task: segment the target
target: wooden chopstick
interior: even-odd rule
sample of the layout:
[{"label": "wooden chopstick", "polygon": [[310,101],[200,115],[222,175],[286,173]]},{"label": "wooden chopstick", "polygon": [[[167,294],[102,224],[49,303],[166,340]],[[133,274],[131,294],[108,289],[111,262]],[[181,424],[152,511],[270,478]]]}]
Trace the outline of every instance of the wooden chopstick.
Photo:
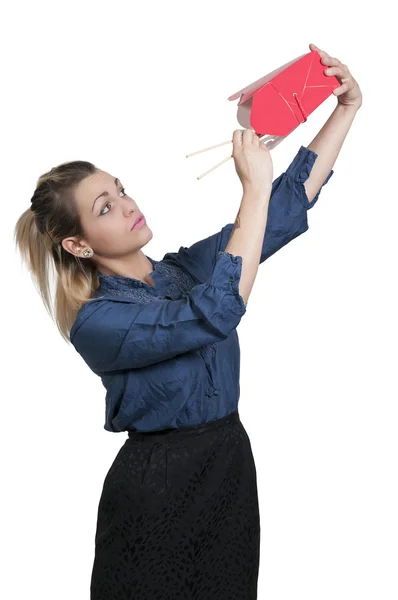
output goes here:
[{"label": "wooden chopstick", "polygon": [[228,161],[232,158],[232,155],[231,155],[227,157],[213,167],[211,168],[207,171],[203,173],[199,176],[196,178],[199,180],[203,177],[217,168],[223,164]]},{"label": "wooden chopstick", "polygon": [[[229,140],[224,142],[223,142],[186,155],[187,158],[207,151],[233,142],[233,140]],[[223,164],[230,160],[234,155],[230,155],[224,159],[208,170],[197,177],[198,181],[206,175],[213,171]],[[260,140],[266,136],[268,138],[274,140],[276,136],[268,135],[264,134],[259,136]]]},{"label": "wooden chopstick", "polygon": [[228,140],[226,141],[201,150],[196,151],[187,155],[186,154],[186,158],[202,153],[215,148],[220,147],[224,145],[228,144],[232,142],[232,140]]},{"label": "wooden chopstick", "polygon": [[[210,150],[233,142],[233,140],[227,140],[227,141],[208,147],[194,152],[187,155],[186,154],[186,158],[192,157],[193,156]],[[259,138],[260,139],[266,135],[267,134],[261,134],[260,133]],[[271,137],[275,137],[273,136],[268,136]]]}]

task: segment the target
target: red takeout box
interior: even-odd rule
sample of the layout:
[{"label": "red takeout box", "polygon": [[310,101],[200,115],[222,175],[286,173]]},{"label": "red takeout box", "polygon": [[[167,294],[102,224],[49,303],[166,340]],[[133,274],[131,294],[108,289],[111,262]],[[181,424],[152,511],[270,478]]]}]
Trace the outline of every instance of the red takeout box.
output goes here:
[{"label": "red takeout box", "polygon": [[[229,97],[228,100],[234,100],[239,97],[237,119],[242,128],[253,130],[262,140],[269,150],[275,148],[289,134],[302,123],[306,121],[309,115],[329,97],[340,84],[336,77],[324,74],[326,66],[322,64],[320,55],[318,51],[312,51],[297,58],[282,66]],[[231,143],[232,139],[186,155],[188,157]],[[232,154],[196,178],[200,179],[232,158]]]},{"label": "red takeout box", "polygon": [[324,70],[328,67],[321,63],[321,55],[314,50],[291,61],[229,97],[228,100],[234,100],[239,97],[237,119],[242,128],[251,128],[259,135],[268,134],[278,136],[285,136],[292,132],[297,126],[306,121],[308,116],[331,95],[333,90],[341,85],[335,77],[325,75]]}]

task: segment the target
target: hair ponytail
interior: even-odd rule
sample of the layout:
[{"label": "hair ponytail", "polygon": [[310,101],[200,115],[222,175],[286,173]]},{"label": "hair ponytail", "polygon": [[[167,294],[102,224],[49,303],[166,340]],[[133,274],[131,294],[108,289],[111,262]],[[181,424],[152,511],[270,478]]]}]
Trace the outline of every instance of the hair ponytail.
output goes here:
[{"label": "hair ponytail", "polygon": [[[66,236],[84,236],[77,207],[74,198],[74,189],[83,179],[97,170],[93,164],[85,161],[75,161],[62,164],[41,176],[31,201],[31,207],[23,212],[16,223],[14,233],[16,245],[49,314],[56,324],[63,338],[68,342],[71,327],[81,306],[90,300],[98,285],[98,271],[92,260],[76,257],[64,249],[61,243]],[[53,275],[55,279],[55,296],[53,301],[51,293],[51,279]]]}]

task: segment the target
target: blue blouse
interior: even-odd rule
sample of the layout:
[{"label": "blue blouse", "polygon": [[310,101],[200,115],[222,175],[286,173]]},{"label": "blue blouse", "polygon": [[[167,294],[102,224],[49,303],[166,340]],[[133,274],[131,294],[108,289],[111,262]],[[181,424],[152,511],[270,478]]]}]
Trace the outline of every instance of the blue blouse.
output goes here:
[{"label": "blue blouse", "polygon": [[[99,274],[100,284],[92,299],[80,308],[70,332],[70,340],[91,370],[100,377],[106,390],[104,430],[115,432],[128,430],[151,431],[197,425],[220,418],[237,410],[240,392],[240,352],[237,327],[247,307],[238,291],[243,259],[225,251],[234,225],[230,222],[215,234],[188,247],[180,247],[178,252],[167,252],[160,262],[147,257],[154,266],[150,275],[156,287],[131,277]],[[303,184],[309,176],[318,154],[301,146],[290,167],[273,182],[261,255],[260,263],[308,229],[307,212],[318,201],[320,190],[310,203]],[[332,170],[321,187],[331,178]]]}]

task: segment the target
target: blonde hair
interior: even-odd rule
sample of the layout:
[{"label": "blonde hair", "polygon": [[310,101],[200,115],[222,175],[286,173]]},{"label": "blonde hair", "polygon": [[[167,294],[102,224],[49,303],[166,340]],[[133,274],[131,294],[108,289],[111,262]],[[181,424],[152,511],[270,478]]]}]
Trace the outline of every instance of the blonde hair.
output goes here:
[{"label": "blonde hair", "polygon": [[[56,324],[63,338],[70,344],[70,330],[81,306],[90,300],[99,283],[97,267],[90,258],[76,257],[64,249],[61,243],[64,238],[72,236],[84,236],[77,205],[74,196],[74,190],[81,181],[98,170],[92,163],[84,161],[74,161],[61,164],[40,176],[34,193],[31,200],[31,207],[22,213],[15,226],[14,234],[16,246],[31,275],[36,288],[40,295],[49,314]],[[51,298],[50,287],[50,270],[55,271],[56,281],[55,303]]]}]

